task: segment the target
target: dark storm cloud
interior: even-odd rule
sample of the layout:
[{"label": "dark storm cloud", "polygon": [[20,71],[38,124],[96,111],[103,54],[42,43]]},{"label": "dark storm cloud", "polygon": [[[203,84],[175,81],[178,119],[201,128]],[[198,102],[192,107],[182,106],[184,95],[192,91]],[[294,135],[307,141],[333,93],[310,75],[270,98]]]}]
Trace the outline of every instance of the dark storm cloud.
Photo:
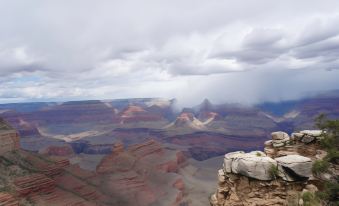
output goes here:
[{"label": "dark storm cloud", "polygon": [[[332,71],[338,68],[339,36],[339,15],[337,10],[339,2],[335,0],[321,1],[312,0],[286,1],[256,0],[198,1],[194,0],[180,1],[147,0],[137,1],[114,1],[104,0],[96,2],[88,0],[62,1],[50,1],[36,0],[28,1],[4,0],[0,5],[0,87],[0,99],[8,99],[11,95],[18,99],[51,99],[102,98],[156,96],[171,97],[187,97],[183,93],[187,87],[203,96],[209,96],[209,87],[218,92],[232,89],[234,82],[228,78],[233,77],[243,84],[240,90],[246,93],[248,84],[239,77],[248,78],[248,74],[258,81],[262,81],[261,71],[273,71],[269,74],[273,79],[280,73],[292,74],[290,70],[298,69],[309,76],[316,74],[315,70],[324,71]],[[337,78],[331,75],[323,75],[323,83],[335,89],[339,86],[326,83],[326,79]],[[206,89],[193,85],[197,80],[204,83]],[[265,93],[268,99],[274,99],[275,91]],[[260,95],[249,95],[254,103]],[[266,85],[274,89],[273,81]],[[221,96],[215,93],[211,98]],[[242,100],[233,95],[234,99]],[[213,83],[218,79],[219,84]],[[219,89],[213,86],[218,85]]]},{"label": "dark storm cloud", "polygon": [[[339,53],[339,29],[333,25],[339,25],[339,20],[338,15],[321,20],[323,23],[318,19],[313,22],[307,23],[304,30],[297,30],[293,33],[279,29],[254,29],[245,35],[236,51],[223,51],[214,55],[219,58],[235,58],[239,63],[243,63],[250,67],[251,65],[255,67],[258,64],[269,64],[277,60],[282,57],[286,60],[287,58],[301,61],[306,60],[310,62],[312,61],[312,65],[307,64],[307,66],[317,67],[321,68],[338,67],[337,57]],[[282,67],[278,63],[274,66],[281,68]],[[313,34],[311,28],[313,28],[314,32]]]}]

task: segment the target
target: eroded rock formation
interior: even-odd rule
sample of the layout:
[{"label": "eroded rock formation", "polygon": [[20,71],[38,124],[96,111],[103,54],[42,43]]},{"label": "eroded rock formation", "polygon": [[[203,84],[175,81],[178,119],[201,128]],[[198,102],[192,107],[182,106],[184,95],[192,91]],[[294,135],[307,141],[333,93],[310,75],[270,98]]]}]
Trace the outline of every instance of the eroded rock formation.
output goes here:
[{"label": "eroded rock formation", "polygon": [[[185,162],[185,158],[182,152],[168,150],[162,146],[158,141],[150,140],[144,143],[132,145],[124,149],[123,144],[119,143],[114,144],[112,150],[112,154],[105,156],[97,167],[98,177],[95,178],[102,183],[102,188],[109,194],[118,196],[128,203],[124,205],[133,205],[137,202],[140,206],[157,205],[180,205],[183,201],[185,189],[185,184],[177,173],[180,168]],[[169,202],[164,202],[164,198]]]}]

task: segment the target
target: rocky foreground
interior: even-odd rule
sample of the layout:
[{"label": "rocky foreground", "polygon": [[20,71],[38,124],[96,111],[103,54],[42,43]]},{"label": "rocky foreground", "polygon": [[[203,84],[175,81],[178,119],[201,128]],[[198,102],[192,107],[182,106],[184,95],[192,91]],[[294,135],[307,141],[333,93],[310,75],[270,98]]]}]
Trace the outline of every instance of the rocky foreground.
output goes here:
[{"label": "rocky foreground", "polygon": [[312,166],[314,161],[323,159],[326,155],[326,151],[322,150],[319,143],[320,139],[324,137],[321,130],[305,130],[300,132],[289,135],[283,132],[272,132],[272,140],[266,141],[264,152],[260,151],[254,151],[247,153],[242,151],[227,153],[224,158],[223,168],[218,171],[218,187],[215,193],[211,195],[210,202],[212,206],[229,206],[290,205],[304,205],[302,196],[306,193],[313,194],[317,191],[322,189],[322,179],[330,180],[338,176],[338,168],[331,168],[335,171],[331,174],[324,174],[320,177],[312,175]]}]

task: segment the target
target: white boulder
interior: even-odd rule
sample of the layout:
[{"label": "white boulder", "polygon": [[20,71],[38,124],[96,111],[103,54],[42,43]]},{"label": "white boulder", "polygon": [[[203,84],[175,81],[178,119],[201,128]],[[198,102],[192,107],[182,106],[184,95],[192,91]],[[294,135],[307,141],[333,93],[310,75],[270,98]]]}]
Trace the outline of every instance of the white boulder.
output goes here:
[{"label": "white boulder", "polygon": [[311,172],[312,166],[312,162],[310,158],[299,155],[288,155],[281,157],[275,158],[278,164],[278,168],[281,175],[284,180],[291,181],[298,180],[298,178],[308,178],[312,176],[312,170]]},{"label": "white boulder", "polygon": [[301,139],[301,143],[302,142],[307,144],[315,140],[316,139],[320,139],[318,140],[322,139],[322,134],[326,131],[318,130],[305,130],[298,132],[304,135],[303,136]]},{"label": "white boulder", "polygon": [[312,136],[315,137],[321,136],[323,132],[322,130],[304,130],[299,132],[299,133],[306,135]]},{"label": "white boulder", "polygon": [[253,157],[249,157],[241,158],[238,163],[238,167],[237,169],[238,173],[246,176],[249,177],[260,180],[272,180],[273,178],[270,173],[270,169],[272,168],[272,165],[276,166],[277,162],[273,159],[269,157],[263,156],[265,157],[251,156]]},{"label": "white boulder", "polygon": [[293,141],[297,141],[301,140],[301,138],[305,135],[301,133],[292,133],[291,136],[291,140]]},{"label": "white boulder", "polygon": [[284,132],[279,131],[277,132],[272,132],[271,135],[273,140],[280,140],[289,139],[289,135],[288,134]]},{"label": "white boulder", "polygon": [[225,154],[224,161],[224,171],[227,173],[231,173],[232,171],[232,163],[233,159],[238,157],[243,154],[245,154],[245,152],[241,151],[236,151],[238,152],[233,152]]},{"label": "white boulder", "polygon": [[272,165],[277,165],[276,161],[269,157],[267,157],[265,153],[261,151],[253,151],[249,153],[245,153],[241,151],[239,152],[235,152],[229,153],[225,155],[224,164],[224,170],[228,173],[241,174],[255,179],[264,180],[272,180],[272,178],[269,171]]},{"label": "white boulder", "polygon": [[308,135],[306,135],[302,137],[301,142],[305,143],[306,144],[310,143],[316,139],[316,137]]},{"label": "white boulder", "polygon": [[290,138],[288,134],[284,132],[273,132],[272,134],[271,132],[272,138],[272,144],[274,148],[282,147],[286,145],[286,143],[290,141]]}]

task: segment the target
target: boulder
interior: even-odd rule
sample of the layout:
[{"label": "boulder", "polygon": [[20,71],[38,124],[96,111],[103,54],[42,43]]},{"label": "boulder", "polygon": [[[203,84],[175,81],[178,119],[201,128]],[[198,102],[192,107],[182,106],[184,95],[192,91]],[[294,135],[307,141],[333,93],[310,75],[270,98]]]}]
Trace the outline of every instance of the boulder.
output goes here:
[{"label": "boulder", "polygon": [[239,159],[237,171],[238,173],[246,176],[249,177],[260,180],[272,180],[273,178],[269,172],[272,166],[277,164],[275,160],[269,157],[264,156],[264,157],[253,156],[251,157],[246,157]]},{"label": "boulder", "polygon": [[306,135],[312,136],[314,137],[321,136],[323,132],[322,130],[304,130],[299,132],[299,133]]},{"label": "boulder", "polygon": [[304,135],[305,134],[299,133],[292,133],[291,136],[290,140],[291,139],[293,141],[300,141],[301,139]]},{"label": "boulder", "polygon": [[279,132],[275,132],[271,133],[272,139],[275,140],[283,140],[287,138],[288,139],[289,139],[289,135],[288,134],[284,132],[278,131]]},{"label": "boulder", "polygon": [[274,132],[270,135],[272,135],[272,144],[274,148],[277,148],[282,147],[286,145],[286,143],[290,141],[290,138],[288,134],[284,132]]},{"label": "boulder", "polygon": [[246,154],[242,151],[236,151],[238,152],[233,152],[225,154],[224,161],[224,171],[227,173],[231,173],[232,171],[232,163],[233,159],[238,157],[242,155],[242,154]]},{"label": "boulder", "polygon": [[314,136],[306,135],[302,137],[301,142],[305,143],[306,144],[313,142],[315,139],[315,137]]},{"label": "boulder", "polygon": [[229,153],[225,155],[224,164],[224,171],[228,173],[241,174],[246,176],[249,177],[260,180],[271,180],[272,178],[270,175],[269,171],[272,166],[277,164],[276,161],[269,157],[267,157],[265,153],[261,151],[254,151],[249,153],[245,153],[241,151],[237,152],[235,152]]},{"label": "boulder", "polygon": [[280,176],[284,179],[288,181],[292,181],[311,177],[312,173],[311,168],[312,170],[312,162],[310,158],[299,155],[289,155],[281,157],[275,158],[278,164],[278,168],[280,173]]},{"label": "boulder", "polygon": [[253,151],[249,153],[245,153],[239,154],[237,155],[232,158],[231,169],[232,173],[238,174],[239,172],[238,167],[239,169],[239,164],[240,160],[245,159],[243,158],[258,157],[261,155],[261,156],[265,156],[267,155],[260,151]]}]

